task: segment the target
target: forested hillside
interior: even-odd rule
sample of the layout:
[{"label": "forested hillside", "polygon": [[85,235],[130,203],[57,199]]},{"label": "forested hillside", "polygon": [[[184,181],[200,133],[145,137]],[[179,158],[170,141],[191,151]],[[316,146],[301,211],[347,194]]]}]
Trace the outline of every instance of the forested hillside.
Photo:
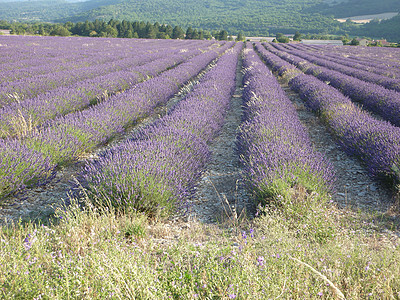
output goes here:
[{"label": "forested hillside", "polygon": [[75,1],[56,0],[52,1],[48,0],[34,1],[21,1],[9,2],[6,0],[0,0],[0,19],[11,21],[40,21],[53,22],[60,18],[66,18],[70,16],[94,9],[104,5],[108,5],[112,3],[118,3],[123,1],[115,0],[93,0],[81,2]]},{"label": "forested hillside", "polygon": [[198,1],[190,0],[186,1],[180,0],[151,0],[147,1],[141,0],[134,1],[130,0],[123,1],[119,0],[93,0],[79,3],[67,3],[63,1],[43,1],[11,3],[3,3],[0,8],[0,19],[26,21],[55,21],[62,22],[73,21],[73,22],[98,19],[105,20],[115,19],[122,20],[133,20],[157,22],[175,25],[213,30],[225,29],[229,32],[234,34],[241,30],[248,35],[266,35],[271,32],[293,33],[297,30],[314,33],[324,32],[341,33],[343,27],[331,17],[324,16],[318,13],[303,12],[303,9],[312,7],[321,2],[321,0],[266,0],[262,1],[254,0],[216,0]]},{"label": "forested hillside", "polygon": [[293,32],[298,29],[309,32],[340,31],[340,25],[331,18],[315,13],[302,13],[303,9],[315,5],[320,0],[285,0],[281,1],[271,0],[262,1],[252,0],[210,0],[204,1],[186,0],[163,0],[135,1],[129,0],[113,5],[101,7],[65,20],[77,21],[112,18],[116,19],[156,21],[186,27],[190,26],[207,29],[225,29],[229,32],[236,32],[242,29],[246,34],[259,35],[265,35],[271,31]]},{"label": "forested hillside", "polygon": [[207,0],[203,1],[187,0],[92,0],[83,2],[78,0],[57,0],[27,1],[9,2],[9,0],[0,0],[0,20],[27,22],[54,22],[59,23],[93,21],[97,19],[103,21],[115,20],[138,21],[165,24],[186,28],[190,27],[209,31],[216,30],[226,30],[230,34],[234,35],[241,31],[247,36],[265,36],[279,33],[294,33],[298,31],[312,34],[317,33],[342,35],[347,34],[351,35],[378,36],[394,41],[399,40],[399,33],[396,33],[396,19],[378,24],[374,23],[360,28],[354,24],[337,22],[333,17],[344,17],[358,15],[400,11],[400,2],[396,0],[383,0],[378,2],[374,0],[349,0],[344,2],[323,0]]},{"label": "forested hillside", "polygon": [[395,42],[400,42],[400,14],[390,19],[380,21],[371,21],[370,23],[366,24],[354,33],[361,35],[365,35],[370,36],[376,38],[384,38],[390,41]]},{"label": "forested hillside", "polygon": [[379,0],[381,1],[373,0],[350,0],[342,2],[333,5],[329,4],[325,1],[313,7],[304,10],[311,13],[315,13],[317,12],[326,15],[331,15],[335,17],[341,18],[354,16],[365,15],[377,14],[389,12],[400,12],[400,1],[396,0]]}]

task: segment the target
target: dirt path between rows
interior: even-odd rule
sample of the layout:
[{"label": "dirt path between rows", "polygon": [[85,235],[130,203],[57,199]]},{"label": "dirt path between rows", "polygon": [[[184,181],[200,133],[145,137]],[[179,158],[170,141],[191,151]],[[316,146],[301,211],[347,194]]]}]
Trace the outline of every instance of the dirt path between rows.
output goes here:
[{"label": "dirt path between rows", "polygon": [[242,69],[242,61],[240,57],[237,67],[236,74],[236,89],[232,97],[230,107],[226,114],[224,126],[219,134],[210,145],[211,155],[211,159],[197,187],[193,199],[190,200],[191,207],[189,218],[192,218],[203,223],[214,223],[229,219],[233,221],[242,214],[254,215],[255,207],[250,195],[246,189],[242,177],[242,170],[240,165],[239,156],[236,145],[237,130],[241,123],[242,119],[243,111],[242,107],[243,103],[242,95],[243,89],[242,80],[243,76]]}]

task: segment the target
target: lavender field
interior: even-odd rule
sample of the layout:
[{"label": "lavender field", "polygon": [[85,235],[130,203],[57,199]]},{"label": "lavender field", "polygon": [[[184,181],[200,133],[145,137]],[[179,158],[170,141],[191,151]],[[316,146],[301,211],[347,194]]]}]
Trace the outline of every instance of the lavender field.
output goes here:
[{"label": "lavender field", "polygon": [[[243,55],[240,44],[228,42],[180,40],[176,41],[32,37],[10,37],[1,38],[0,129],[0,198],[6,199],[52,182],[59,171],[79,161],[83,168],[75,175],[98,202],[106,201],[117,207],[130,207],[140,211],[171,213],[187,209],[187,200],[193,192],[210,156],[208,145],[218,135],[234,89],[237,62],[243,60],[243,123],[238,131],[237,154],[241,156],[243,180],[257,202],[266,203],[299,184],[326,201],[337,192],[335,168],[324,154],[316,150],[306,129],[298,118],[296,110],[278,80],[289,77],[289,86],[324,123],[342,150],[359,161],[374,181],[387,181],[395,193],[400,178],[400,60],[400,52],[396,49],[361,48],[268,44],[247,44]],[[206,71],[187,95],[169,109],[166,115],[128,136],[126,130],[139,126],[142,120],[155,114],[157,108],[164,105],[202,70]],[[123,141],[114,145],[109,144],[115,137],[127,135]],[[83,159],[96,152],[96,159]]]},{"label": "lavender field", "polygon": [[[210,40],[163,40],[56,37],[0,36],[0,216],[1,220],[0,293],[4,298],[87,298],[194,299],[264,299],[268,296],[292,298],[381,298],[400,297],[398,271],[398,260],[400,169],[400,50],[396,49],[231,42]],[[195,218],[230,227],[214,231],[190,223]],[[358,249],[377,236],[379,230],[386,232],[378,248],[373,243],[365,249],[366,257]],[[324,270],[310,278],[305,260],[315,260],[315,267]],[[175,239],[171,242],[167,228],[173,228]],[[12,256],[13,269],[4,259]],[[155,239],[146,240],[148,230]],[[52,284],[41,281],[47,275]],[[15,278],[15,284],[4,284]],[[112,256],[98,255],[104,251]]]}]

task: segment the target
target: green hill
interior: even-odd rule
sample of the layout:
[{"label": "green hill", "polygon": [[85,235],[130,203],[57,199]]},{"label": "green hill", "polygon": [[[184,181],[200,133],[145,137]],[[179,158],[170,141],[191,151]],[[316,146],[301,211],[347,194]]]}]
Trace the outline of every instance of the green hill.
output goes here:
[{"label": "green hill", "polygon": [[341,32],[341,25],[332,18],[314,12],[310,13],[302,11],[318,4],[323,0],[209,0],[201,1],[187,0],[127,0],[123,1],[113,0],[94,0],[85,2],[73,3],[57,0],[59,1],[44,1],[4,3],[0,6],[0,19],[23,21],[56,21],[60,22],[73,21],[73,22],[98,19],[105,20],[116,19],[135,20],[165,23],[185,27],[189,26],[211,30],[216,29],[225,29],[232,33],[237,33],[240,29],[247,35],[265,35],[270,32],[293,33],[297,30],[313,33],[328,32]]},{"label": "green hill", "polygon": [[0,20],[27,22],[37,21],[46,22],[82,22],[88,20],[93,21],[97,19],[108,21],[112,19],[134,21],[157,22],[161,24],[178,25],[184,28],[190,27],[208,30],[218,30],[225,29],[231,34],[235,34],[241,31],[247,36],[267,35],[279,32],[286,33],[293,33],[297,31],[304,33],[355,34],[384,37],[392,40],[397,39],[396,28],[399,28],[396,20],[389,20],[380,24],[372,24],[360,27],[347,23],[340,23],[334,20],[334,17],[342,17],[365,14],[373,14],[390,11],[400,11],[400,1],[396,0],[345,0],[339,4],[340,0],[206,0],[202,1],[192,0],[92,0],[83,2],[79,0],[51,0],[10,2],[7,0],[0,0]]},{"label": "green hill", "polygon": [[305,9],[306,12],[313,13],[317,12],[326,15],[331,15],[338,18],[344,18],[353,16],[366,15],[370,15],[391,12],[400,12],[400,0],[348,0],[343,2],[339,1],[334,1],[329,3],[328,0],[326,0],[323,2],[318,4],[313,7]]},{"label": "green hill", "polygon": [[117,19],[136,20],[165,23],[185,27],[189,26],[211,30],[216,29],[225,29],[231,33],[236,33],[241,30],[247,35],[265,35],[269,32],[277,32],[289,33],[298,30],[309,32],[339,32],[341,25],[332,18],[316,13],[302,13],[303,9],[313,6],[321,0],[212,0],[200,1],[194,0],[129,0],[117,4],[101,7],[64,20],[78,21],[100,19],[106,20],[112,18]]},{"label": "green hill", "polygon": [[72,1],[64,0],[57,0],[49,1],[51,0],[33,1],[19,1],[9,2],[4,0],[0,1],[0,19],[10,21],[30,22],[34,21],[51,22],[61,18],[65,18],[106,5],[119,3],[124,1],[112,0],[93,0],[89,1],[72,3]]},{"label": "green hill", "polygon": [[391,42],[395,42],[400,43],[400,14],[388,20],[382,20],[381,22],[377,21],[371,21],[370,23],[366,24],[358,29],[355,33],[361,36],[368,36],[376,38],[384,38]]}]

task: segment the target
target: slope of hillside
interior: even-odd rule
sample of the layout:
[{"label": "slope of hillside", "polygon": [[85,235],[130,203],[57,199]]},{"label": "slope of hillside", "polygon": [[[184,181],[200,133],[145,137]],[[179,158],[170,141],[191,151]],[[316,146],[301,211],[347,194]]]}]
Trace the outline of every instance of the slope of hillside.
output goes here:
[{"label": "slope of hillside", "polygon": [[358,30],[355,33],[361,36],[363,35],[372,37],[377,38],[384,38],[391,42],[400,42],[400,14],[388,20],[383,20],[379,22],[377,21],[373,21],[363,26]]},{"label": "slope of hillside", "polygon": [[359,0],[337,1],[329,2],[326,0],[322,2],[313,7],[304,10],[310,13],[315,13],[317,12],[326,15],[332,15],[339,18],[343,18],[353,16],[364,15],[377,14],[389,12],[400,12],[400,1],[396,0],[382,0],[378,1],[374,0]]},{"label": "slope of hillside", "polygon": [[184,28],[192,27],[208,30],[227,30],[229,34],[237,34],[240,30],[247,36],[265,36],[278,33],[293,33],[297,31],[304,33],[319,33],[359,35],[381,37],[394,41],[399,40],[399,34],[395,31],[399,27],[397,18],[379,23],[373,23],[360,27],[347,23],[340,23],[332,17],[343,17],[392,11],[400,11],[400,2],[396,0],[382,0],[378,3],[374,0],[346,0],[342,1],[318,0],[207,0],[203,1],[189,0],[94,0],[87,1],[73,0],[62,0],[18,1],[0,0],[0,20],[30,22],[34,21],[49,22],[80,22],[98,19],[106,21],[112,19],[133,21],[158,22],[162,24],[178,25]]},{"label": "slope of hillside", "polygon": [[35,20],[64,22],[69,21],[81,21],[99,19],[105,20],[116,19],[135,20],[165,23],[187,27],[191,26],[206,29],[225,29],[232,34],[242,30],[247,34],[260,34],[265,35],[269,32],[280,32],[289,33],[298,30],[311,33],[326,32],[337,32],[342,26],[331,17],[324,16],[318,13],[304,13],[303,9],[313,7],[323,0],[285,0],[281,1],[273,0],[209,0],[205,1],[183,0],[152,0],[148,1],[140,0],[135,1],[131,0],[93,0],[85,2],[73,3],[57,0],[59,1],[17,2],[2,4],[0,8],[0,19],[10,20],[29,21]]},{"label": "slope of hillside", "polygon": [[24,21],[22,22],[39,21],[52,22],[57,19],[64,18],[100,7],[100,6],[119,3],[123,1],[117,0],[93,0],[82,2],[82,1],[58,0],[51,1],[47,0],[35,1],[15,1],[11,2],[2,0],[0,7],[0,19],[11,21]]},{"label": "slope of hillside", "polygon": [[190,26],[208,29],[224,29],[234,33],[242,29],[246,34],[260,34],[264,35],[271,31],[293,32],[299,30],[310,32],[336,31],[341,27],[333,18],[324,16],[317,13],[303,13],[302,9],[316,5],[321,0],[266,0],[262,1],[252,0],[211,0],[203,1],[187,0],[154,0],[146,1],[142,0],[136,1],[128,0],[117,4],[102,7],[62,20],[66,21],[78,21],[100,19],[107,20],[111,18],[131,20],[156,21],[186,27]]}]

